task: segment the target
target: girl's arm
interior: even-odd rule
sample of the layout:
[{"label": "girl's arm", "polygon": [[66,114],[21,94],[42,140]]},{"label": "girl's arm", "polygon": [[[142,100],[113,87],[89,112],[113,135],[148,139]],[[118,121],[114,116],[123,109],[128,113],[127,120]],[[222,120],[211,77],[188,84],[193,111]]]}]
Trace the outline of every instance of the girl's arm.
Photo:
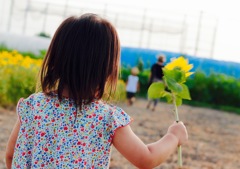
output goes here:
[{"label": "girl's arm", "polygon": [[12,160],[13,158],[14,150],[15,146],[19,131],[20,127],[20,123],[19,119],[18,119],[13,129],[9,139],[8,142],[6,150],[6,157],[5,155],[6,161],[6,165],[7,169],[11,169]]},{"label": "girl's arm", "polygon": [[167,159],[171,154],[175,152],[177,146],[187,142],[187,132],[185,126],[181,122],[179,123],[175,123],[169,127],[169,129],[166,135],[156,142],[146,145],[134,134],[129,125],[118,129],[115,133],[113,140],[113,144],[120,153],[133,164],[137,167],[140,168],[144,169],[153,168],[159,165]]}]

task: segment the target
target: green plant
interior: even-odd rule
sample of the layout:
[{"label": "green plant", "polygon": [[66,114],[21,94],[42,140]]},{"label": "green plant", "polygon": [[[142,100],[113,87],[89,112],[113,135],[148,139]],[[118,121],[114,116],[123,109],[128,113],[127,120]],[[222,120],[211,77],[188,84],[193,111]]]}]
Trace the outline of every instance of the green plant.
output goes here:
[{"label": "green plant", "polygon": [[37,34],[37,36],[46,38],[50,38],[52,37],[48,34],[44,32],[39,32],[41,33]]},{"label": "green plant", "polygon": [[142,71],[143,73],[144,67],[144,63],[141,57],[139,57],[137,61],[137,67],[141,73]]},{"label": "green plant", "polygon": [[9,51],[11,49],[7,48],[7,46],[5,44],[0,44],[0,51]]},{"label": "green plant", "polygon": [[11,68],[5,71],[1,71],[0,75],[1,79],[0,84],[0,104],[3,106],[9,106],[16,105],[17,101],[22,97],[27,97],[32,93],[34,93],[35,89],[36,78],[37,72],[34,70],[24,69],[26,68],[13,66]]},{"label": "green plant", "polygon": [[192,96],[193,100],[204,103],[209,103],[216,106],[223,105],[221,106],[226,106],[239,107],[240,105],[240,101],[239,103],[240,97],[240,80],[236,79],[237,78],[227,76],[222,74],[216,74],[212,73],[210,76],[206,76],[204,73],[200,72],[196,72],[195,75],[187,80],[186,85],[188,86]]},{"label": "green plant", "polygon": [[43,59],[46,54],[47,51],[43,49],[44,50],[40,50],[38,54],[36,54],[32,52],[27,51],[25,52],[18,51],[14,49],[9,48],[5,45],[4,44],[0,44],[0,52],[4,51],[11,52],[15,51],[24,56],[28,56],[33,59]]},{"label": "green plant", "polygon": [[109,95],[110,89],[111,88],[106,87],[106,92],[104,94],[102,99],[106,101],[115,102],[121,102],[125,101],[126,97],[126,85],[124,81],[122,80],[118,80],[115,93],[111,93],[111,95]]},{"label": "green plant", "polygon": [[192,99],[195,100],[206,102],[210,102],[212,100],[211,97],[212,97],[210,93],[209,92],[208,85],[209,87],[209,79],[204,73],[200,72],[195,72],[194,76],[191,78],[187,79],[186,85],[188,86],[191,93]]},{"label": "green plant", "polygon": [[[173,104],[174,107],[175,119],[177,123],[179,120],[179,116],[177,106],[180,106],[182,103],[182,99],[186,99],[189,100],[191,99],[190,94],[188,88],[184,83],[186,82],[188,76],[192,74],[193,73],[188,71],[191,70],[193,66],[190,64],[188,64],[188,60],[184,59],[184,57],[180,57],[167,64],[163,69],[163,74],[164,74],[163,78],[164,82],[155,82],[150,86],[148,91],[148,95],[150,99],[157,99],[163,97],[167,98],[167,102]],[[182,153],[181,146],[179,146],[178,149],[178,163],[179,167],[182,167]],[[166,91],[165,88],[169,88]]]},{"label": "green plant", "polygon": [[28,56],[24,56],[17,52],[17,51],[14,50],[10,52],[6,51],[1,51],[0,54],[0,105],[8,107],[9,106],[15,106],[20,97],[27,97],[32,93],[35,91],[36,81],[36,77],[42,61],[41,59],[35,59],[31,58]]},{"label": "green plant", "polygon": [[126,97],[126,85],[124,81],[122,80],[118,80],[116,91],[114,100],[119,101],[125,101]]}]

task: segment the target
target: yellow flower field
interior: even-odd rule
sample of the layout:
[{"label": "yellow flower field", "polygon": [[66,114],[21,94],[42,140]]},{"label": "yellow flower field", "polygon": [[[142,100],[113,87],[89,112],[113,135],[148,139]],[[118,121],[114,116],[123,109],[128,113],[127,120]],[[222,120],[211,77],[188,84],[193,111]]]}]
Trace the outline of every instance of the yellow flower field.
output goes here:
[{"label": "yellow flower field", "polygon": [[15,50],[14,50],[10,52],[8,51],[4,51],[0,52],[0,66],[10,66],[8,65],[16,66],[20,66],[26,68],[39,68],[41,66],[42,60],[43,59],[33,59],[28,56],[24,56],[19,53]]},{"label": "yellow flower field", "polygon": [[[0,106],[13,106],[17,104],[18,100],[22,97],[27,97],[31,94],[35,92],[37,77],[39,71],[42,63],[42,59],[34,59],[29,56],[24,56],[16,50],[11,51],[0,51]],[[117,86],[117,90],[115,94],[111,100],[118,101],[123,101],[125,98],[125,83],[119,79]]]},{"label": "yellow flower field", "polygon": [[42,63],[42,59],[34,59],[28,56],[24,56],[14,49],[13,51],[0,51],[0,106],[8,106],[15,105],[19,99],[19,98],[28,96],[35,91],[35,87],[37,79],[37,75],[39,70]]}]

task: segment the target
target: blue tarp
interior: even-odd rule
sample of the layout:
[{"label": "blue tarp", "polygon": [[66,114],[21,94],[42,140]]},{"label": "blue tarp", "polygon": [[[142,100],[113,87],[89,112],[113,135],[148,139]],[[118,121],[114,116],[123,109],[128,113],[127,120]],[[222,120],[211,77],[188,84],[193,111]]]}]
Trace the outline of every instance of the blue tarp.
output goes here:
[{"label": "blue tarp", "polygon": [[[144,67],[148,69],[152,64],[156,62],[157,56],[160,54],[164,54],[166,57],[166,63],[170,62],[170,59],[175,57],[175,58],[183,55],[184,54],[158,50],[154,50],[138,48],[122,47],[121,50],[121,64],[124,66],[128,66],[132,67],[136,66],[139,58],[143,60],[144,64]],[[194,64],[194,68],[191,70],[194,71],[198,70],[204,72],[207,76],[211,73],[219,73],[224,74],[235,77],[236,78],[240,78],[240,63],[230,62],[211,59],[203,58],[198,57],[189,55],[184,55],[187,59],[188,57],[189,63]]]}]

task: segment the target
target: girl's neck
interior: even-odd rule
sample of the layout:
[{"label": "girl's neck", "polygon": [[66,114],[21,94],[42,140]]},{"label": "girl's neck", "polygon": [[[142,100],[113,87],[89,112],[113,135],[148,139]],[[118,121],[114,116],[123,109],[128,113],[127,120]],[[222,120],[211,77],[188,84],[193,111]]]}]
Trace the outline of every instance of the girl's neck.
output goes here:
[{"label": "girl's neck", "polygon": [[62,93],[62,96],[65,97],[69,98],[70,96],[69,95],[69,91],[67,86],[65,86]]},{"label": "girl's neck", "polygon": [[[62,94],[63,97],[70,98],[69,90],[67,86],[64,86],[64,88]],[[97,96],[97,92],[96,95],[94,96]]]}]

